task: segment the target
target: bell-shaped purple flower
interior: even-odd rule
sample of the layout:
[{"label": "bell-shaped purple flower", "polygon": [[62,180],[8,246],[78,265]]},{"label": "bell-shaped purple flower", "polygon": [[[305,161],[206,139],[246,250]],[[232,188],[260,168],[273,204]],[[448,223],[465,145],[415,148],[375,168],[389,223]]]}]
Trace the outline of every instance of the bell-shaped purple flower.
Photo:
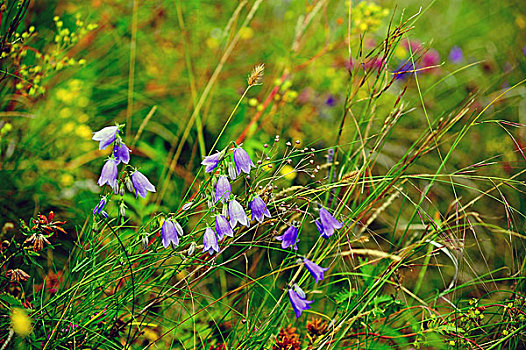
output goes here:
[{"label": "bell-shaped purple flower", "polygon": [[217,153],[204,157],[203,161],[200,163],[205,166],[205,172],[208,173],[212,172],[218,165],[222,157],[222,152],[217,152]]},{"label": "bell-shaped purple flower", "polygon": [[310,309],[310,304],[314,302],[315,301],[310,301],[306,300],[305,294],[301,288],[296,285],[295,284],[295,288],[299,290],[297,291],[291,288],[288,292],[290,300],[290,301],[295,312],[297,319],[301,316],[302,311],[305,310]]},{"label": "bell-shaped purple flower", "polygon": [[258,196],[260,195],[256,195],[254,199],[252,200],[250,204],[250,208],[252,213],[251,216],[251,220],[255,219],[261,223],[263,220],[265,216],[269,218],[271,217],[270,213],[266,206],[265,202]]},{"label": "bell-shaped purple flower", "polygon": [[251,160],[247,152],[240,147],[239,147],[234,150],[234,155],[233,155],[237,173],[238,175],[242,172],[243,172],[249,175],[251,167],[255,167],[255,166]]},{"label": "bell-shaped purple flower", "polygon": [[203,239],[204,249],[203,251],[207,252],[211,255],[213,255],[215,250],[218,254],[220,251],[217,238],[215,233],[212,228],[207,227],[204,234]]},{"label": "bell-shaped purple flower", "polygon": [[94,216],[95,215],[99,214],[103,209],[106,203],[105,197],[102,197],[100,201],[94,209],[93,212]]},{"label": "bell-shaped purple flower", "polygon": [[145,199],[147,192],[147,191],[154,192],[156,192],[154,185],[146,178],[147,177],[138,171],[136,169],[131,175],[131,179],[134,190],[135,188],[136,194],[136,199],[139,195],[140,196]]},{"label": "bell-shaped purple flower", "polygon": [[99,141],[99,150],[103,150],[104,149],[115,141],[116,136],[118,132],[118,126],[110,126],[102,129],[94,133],[92,140]]},{"label": "bell-shaped purple flower", "polygon": [[286,249],[292,246],[294,250],[298,250],[297,243],[301,240],[297,239],[298,233],[298,229],[294,226],[290,226],[284,233],[283,235],[275,237],[275,239],[280,240],[282,249]]},{"label": "bell-shaped purple flower", "polygon": [[323,268],[311,261],[304,257],[303,261],[305,265],[305,266],[314,278],[316,282],[320,281],[324,279],[324,272],[328,270],[328,268]]},{"label": "bell-shaped purple flower", "polygon": [[111,158],[107,160],[102,169],[101,174],[98,181],[99,186],[103,187],[106,183],[109,185],[113,188],[115,188],[117,184],[117,175],[118,173],[117,164],[113,158]]},{"label": "bell-shaped purple flower", "polygon": [[122,142],[119,143],[119,144],[115,146],[114,152],[114,156],[118,165],[121,162],[125,163],[123,164],[128,164],[130,159],[130,154],[129,156],[130,151],[126,145]]},{"label": "bell-shaped purple flower", "polygon": [[231,186],[226,176],[220,176],[217,182],[216,187],[215,204],[219,201],[224,202],[230,199],[231,193]]},{"label": "bell-shaped purple flower", "polygon": [[321,207],[319,210],[320,220],[316,221],[316,225],[320,233],[324,238],[328,238],[333,234],[335,229],[339,229],[343,227],[343,224],[336,220],[325,208]]},{"label": "bell-shaped purple flower", "polygon": [[162,226],[162,242],[165,249],[172,244],[173,249],[179,245],[179,235],[182,235],[182,229],[178,223],[170,219],[166,219]]},{"label": "bell-shaped purple flower", "polygon": [[230,224],[231,228],[235,228],[237,226],[237,222],[247,227],[249,227],[249,220],[243,208],[239,202],[234,199],[229,202],[228,210],[229,209]]},{"label": "bell-shaped purple flower", "polygon": [[233,237],[233,231],[229,223],[225,217],[225,216],[221,215],[217,215],[215,218],[215,227],[219,241],[222,241],[225,235],[231,237]]}]

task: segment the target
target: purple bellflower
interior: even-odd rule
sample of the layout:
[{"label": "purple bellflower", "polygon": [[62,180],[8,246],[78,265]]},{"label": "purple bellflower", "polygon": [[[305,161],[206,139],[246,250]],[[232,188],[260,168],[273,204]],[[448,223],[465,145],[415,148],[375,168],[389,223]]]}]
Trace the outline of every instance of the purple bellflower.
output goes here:
[{"label": "purple bellflower", "polygon": [[103,209],[106,203],[105,197],[102,197],[100,201],[94,209],[93,212],[94,216],[95,215],[99,214]]},{"label": "purple bellflower", "polygon": [[290,300],[291,303],[296,315],[296,319],[300,317],[303,310],[311,309],[310,308],[310,304],[314,302],[315,301],[310,301],[306,300],[306,298],[305,294],[302,289],[298,286],[294,284],[294,289],[290,288],[288,292]]},{"label": "purple bellflower", "polygon": [[450,51],[449,56],[449,58],[453,63],[458,64],[462,62],[464,58],[462,49],[461,48],[457,46],[453,46]]},{"label": "purple bellflower", "polygon": [[294,250],[298,250],[297,243],[301,240],[297,239],[298,233],[298,229],[294,226],[290,226],[284,233],[283,235],[275,237],[275,239],[280,240],[282,249],[286,249],[292,246]]},{"label": "purple bellflower", "polygon": [[320,281],[324,279],[324,272],[328,270],[328,268],[323,268],[311,261],[304,257],[303,261],[305,265],[305,266],[314,278],[316,282]]},{"label": "purple bellflower", "polygon": [[179,238],[178,236],[183,234],[182,228],[177,222],[170,219],[166,219],[162,226],[162,241],[164,248],[166,248],[171,245],[174,248],[179,245]]},{"label": "purple bellflower", "polygon": [[204,234],[203,239],[204,249],[203,251],[207,252],[211,255],[213,255],[215,250],[218,254],[220,251],[217,238],[215,233],[212,228],[207,227]]},{"label": "purple bellflower", "polygon": [[229,211],[230,223],[231,228],[235,228],[237,226],[237,222],[247,227],[249,227],[249,220],[243,208],[239,202],[234,199],[229,202],[228,211]]},{"label": "purple bellflower", "polygon": [[251,216],[251,220],[255,219],[261,223],[263,220],[265,216],[269,218],[271,218],[270,212],[269,211],[266,206],[265,202],[264,202],[257,194],[253,200],[252,200],[250,204],[250,208],[252,213]]},{"label": "purple bellflower", "polygon": [[333,234],[335,229],[339,229],[343,227],[343,224],[335,219],[325,208],[321,207],[319,210],[320,219],[315,222],[318,229],[322,237],[327,238]]},{"label": "purple bellflower", "polygon": [[234,150],[234,155],[233,155],[237,173],[238,175],[242,172],[247,173],[245,174],[250,174],[250,171],[251,167],[255,167],[248,154],[245,150],[240,147],[239,147]]},{"label": "purple bellflower", "polygon": [[114,152],[114,156],[118,165],[121,162],[125,163],[123,164],[128,164],[130,159],[130,154],[129,156],[130,151],[126,145],[122,142],[119,143],[119,144],[115,146]]},{"label": "purple bellflower", "polygon": [[99,150],[103,150],[104,149],[114,142],[119,128],[118,126],[110,126],[102,129],[94,133],[92,140],[99,141]]},{"label": "purple bellflower", "polygon": [[106,183],[109,185],[113,188],[115,188],[117,184],[117,175],[118,173],[117,164],[114,158],[111,158],[107,160],[102,169],[100,177],[98,181],[99,186],[103,187]]},{"label": "purple bellflower", "polygon": [[233,237],[233,231],[227,219],[222,215],[217,215],[215,218],[215,227],[219,241],[222,241],[225,235],[231,237]]},{"label": "purple bellflower", "polygon": [[131,175],[131,179],[134,190],[135,188],[136,194],[136,199],[139,195],[140,196],[145,199],[147,192],[147,191],[154,192],[156,192],[154,185],[146,178],[147,177],[138,171],[136,169]]},{"label": "purple bellflower", "polygon": [[216,152],[216,153],[205,157],[201,163],[201,164],[205,166],[205,172],[208,173],[212,172],[218,165],[223,156],[222,152]]},{"label": "purple bellflower", "polygon": [[220,176],[217,182],[216,187],[215,204],[219,201],[224,202],[230,199],[231,193],[231,186],[226,176]]}]

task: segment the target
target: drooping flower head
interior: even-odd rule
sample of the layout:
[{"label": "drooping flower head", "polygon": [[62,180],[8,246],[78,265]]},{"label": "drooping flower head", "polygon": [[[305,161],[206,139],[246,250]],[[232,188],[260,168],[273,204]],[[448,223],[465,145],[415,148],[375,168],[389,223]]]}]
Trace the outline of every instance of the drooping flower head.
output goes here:
[{"label": "drooping flower head", "polygon": [[311,261],[304,257],[303,261],[305,265],[305,266],[314,278],[316,282],[320,281],[324,279],[324,272],[328,270],[328,268],[323,268]]},{"label": "drooping flower head", "polygon": [[288,292],[291,304],[296,314],[296,318],[300,317],[303,310],[310,309],[310,304],[315,301],[310,301],[306,300],[305,294],[301,288],[295,284],[294,288],[290,288]]},{"label": "drooping flower head", "polygon": [[207,227],[204,234],[203,239],[204,249],[203,251],[207,252],[211,255],[213,255],[215,250],[218,254],[220,251],[217,238],[215,233],[212,228]]},{"label": "drooping flower head", "polygon": [[234,150],[234,155],[233,155],[237,173],[238,175],[242,172],[247,173],[245,174],[250,174],[250,171],[251,167],[255,167],[248,154],[245,150],[240,147],[239,147]]},{"label": "drooping flower head", "polygon": [[220,176],[217,182],[216,187],[215,204],[219,201],[224,202],[230,199],[231,193],[231,186],[226,176]]},{"label": "drooping flower head", "polygon": [[118,165],[121,162],[125,163],[123,164],[128,164],[130,159],[130,154],[129,156],[130,151],[126,145],[121,141],[115,147],[114,152],[114,156]]},{"label": "drooping flower head", "polygon": [[321,207],[319,210],[320,219],[316,223],[321,235],[325,238],[329,237],[333,234],[335,229],[339,229],[343,227],[343,224],[335,219],[325,208]]},{"label": "drooping flower head", "polygon": [[156,192],[154,185],[146,178],[147,177],[138,171],[136,169],[131,175],[131,179],[134,190],[135,188],[136,195],[136,199],[139,195],[140,196],[145,199],[147,192],[147,191],[154,192]]},{"label": "drooping flower head", "polygon": [[215,227],[219,241],[222,241],[225,235],[231,237],[233,237],[233,231],[229,223],[225,217],[225,216],[221,215],[217,215],[215,218]]},{"label": "drooping flower head", "polygon": [[235,228],[237,226],[237,222],[247,227],[249,227],[249,220],[243,208],[239,202],[234,199],[229,202],[228,211],[229,209],[230,224],[231,228]]},{"label": "drooping flower head", "polygon": [[223,152],[216,152],[216,153],[205,157],[201,163],[201,164],[205,166],[205,172],[208,173],[212,172],[218,165],[223,156]]},{"label": "drooping flower head", "polygon": [[254,199],[252,200],[250,204],[250,208],[252,213],[251,216],[251,220],[255,219],[261,223],[263,220],[265,216],[269,218],[271,217],[270,213],[265,203],[259,196],[260,195],[256,195]]},{"label": "drooping flower head", "polygon": [[93,210],[93,214],[96,215],[100,213],[103,209],[106,203],[106,198],[104,197],[102,197],[100,201],[97,205]]},{"label": "drooping flower head", "polygon": [[179,223],[172,219],[166,219],[162,226],[162,240],[164,248],[167,248],[171,243],[174,248],[179,245],[179,236],[183,236],[183,230]]},{"label": "drooping flower head", "polygon": [[163,224],[162,227],[162,241],[164,248],[168,248],[168,246],[172,245],[173,249],[179,245],[179,240],[175,227],[174,223],[169,219],[166,219]]},{"label": "drooping flower head", "polygon": [[298,250],[297,243],[301,240],[297,239],[298,233],[298,229],[294,226],[290,226],[284,233],[283,235],[275,237],[275,239],[280,240],[282,249],[286,249],[292,246],[294,250]]},{"label": "drooping flower head", "polygon": [[104,149],[114,142],[119,129],[119,127],[117,126],[110,126],[102,129],[94,133],[92,140],[99,141],[99,150],[103,150]]},{"label": "drooping flower head", "polygon": [[101,174],[98,181],[98,185],[102,187],[103,185],[107,183],[109,185],[113,188],[115,188],[117,184],[117,176],[118,172],[117,165],[114,158],[109,158],[105,163],[102,169]]}]

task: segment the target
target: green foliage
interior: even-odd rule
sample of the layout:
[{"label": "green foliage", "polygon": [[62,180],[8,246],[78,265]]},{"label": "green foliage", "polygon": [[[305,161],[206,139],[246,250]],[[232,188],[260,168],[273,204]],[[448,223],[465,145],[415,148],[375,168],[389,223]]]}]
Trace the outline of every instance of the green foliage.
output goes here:
[{"label": "green foliage", "polygon": [[[328,349],[455,348],[478,349],[520,349],[525,340],[524,167],[524,109],[526,60],[520,34],[526,27],[526,16],[517,5],[489,2],[345,1],[341,0],[212,2],[208,1],[58,1],[47,4],[0,0],[0,50],[2,111],[0,115],[0,203],[1,209],[0,348],[69,348]],[[218,175],[231,176],[232,194],[248,214],[251,200],[258,194],[266,204],[272,217],[234,229],[234,235],[219,242],[220,254],[203,253],[205,227],[214,227],[214,215],[228,212],[214,201]],[[118,136],[131,150],[132,163],[121,168],[119,188],[99,187],[96,182],[112,147],[100,151],[91,139],[94,131],[116,123],[125,124]],[[157,188],[143,200],[124,186],[136,166]],[[315,223],[321,205],[344,225],[327,239],[320,236]],[[242,145],[256,165],[249,174],[229,175],[234,164],[233,149]],[[296,319],[287,292],[296,283],[313,303]],[[179,222],[185,233],[165,250],[161,230],[167,219]],[[276,238],[293,224],[299,229],[298,251],[282,247]],[[303,256],[328,269],[322,281],[315,281],[302,262]],[[225,154],[215,170],[206,174],[200,161],[219,150]],[[103,193],[107,217],[93,211]],[[454,45],[462,49],[462,58],[451,56]]]}]

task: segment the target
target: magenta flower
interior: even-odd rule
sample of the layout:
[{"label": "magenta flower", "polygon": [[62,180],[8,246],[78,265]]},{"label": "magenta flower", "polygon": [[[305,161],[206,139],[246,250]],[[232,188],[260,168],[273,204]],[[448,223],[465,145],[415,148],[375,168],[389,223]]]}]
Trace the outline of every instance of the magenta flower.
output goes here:
[{"label": "magenta flower", "polygon": [[109,185],[113,188],[115,188],[117,184],[117,175],[118,173],[117,164],[113,158],[109,158],[105,163],[102,169],[100,177],[98,181],[99,186],[103,187],[106,183]]},{"label": "magenta flower", "polygon": [[162,227],[162,240],[164,248],[166,248],[171,245],[174,248],[179,245],[179,236],[183,236],[183,232],[182,228],[178,222],[171,219],[164,220]]},{"label": "magenta flower", "polygon": [[311,261],[304,257],[303,261],[305,265],[305,266],[314,278],[316,282],[320,281],[324,279],[324,272],[328,270],[328,268],[323,268]]},{"label": "magenta flower", "polygon": [[136,194],[136,199],[139,195],[140,197],[145,198],[146,197],[147,191],[153,192],[157,192],[154,186],[143,174],[136,170],[131,174],[131,179],[134,190],[135,188]]},{"label": "magenta flower", "polygon": [[251,216],[251,220],[255,219],[261,223],[263,219],[265,216],[269,218],[271,217],[270,213],[266,206],[265,202],[258,196],[260,195],[256,195],[254,199],[252,200],[250,204],[250,208],[252,213]]},{"label": "magenta flower", "polygon": [[248,154],[245,150],[240,147],[239,147],[234,150],[234,161],[236,166],[236,170],[238,175],[242,172],[247,173],[245,174],[250,174],[250,171],[251,167],[255,167]]},{"label": "magenta flower", "polygon": [[130,154],[129,156],[130,151],[126,145],[122,142],[120,142],[119,145],[116,145],[114,151],[114,156],[118,165],[121,162],[125,163],[123,164],[128,164],[130,159]]},{"label": "magenta flower", "polygon": [[226,176],[220,176],[217,182],[216,187],[215,204],[219,201],[224,202],[230,199],[231,193],[231,186]]},{"label": "magenta flower", "polygon": [[110,126],[102,129],[94,133],[92,140],[99,141],[99,150],[103,150],[104,149],[115,141],[116,136],[118,132],[119,127],[117,126]]},{"label": "magenta flower", "polygon": [[336,220],[325,208],[321,207],[319,210],[320,219],[315,222],[318,229],[322,237],[327,238],[333,234],[335,229],[339,229],[343,227],[343,224]]},{"label": "magenta flower", "polygon": [[247,227],[249,227],[249,220],[243,208],[240,203],[234,199],[229,202],[228,211],[229,211],[230,223],[231,228],[235,228],[237,226],[237,222]]},{"label": "magenta flower", "polygon": [[305,310],[310,309],[310,304],[314,302],[315,301],[310,301],[306,300],[306,298],[305,294],[302,289],[298,286],[294,284],[294,289],[290,288],[288,292],[290,300],[291,303],[297,318],[301,316],[302,311]]},{"label": "magenta flower", "polygon": [[204,249],[203,251],[207,252],[211,255],[213,255],[215,250],[218,254],[220,251],[218,244],[218,241],[215,233],[212,228],[207,227],[204,234],[203,239]]},{"label": "magenta flower", "polygon": [[286,249],[292,246],[294,250],[298,250],[297,243],[301,240],[297,239],[298,233],[298,229],[294,226],[290,226],[284,233],[283,235],[275,237],[275,239],[280,240],[282,249]]},{"label": "magenta flower", "polygon": [[205,172],[208,173],[212,172],[218,165],[222,157],[222,152],[218,152],[214,154],[204,157],[203,162],[202,160],[201,164],[206,166],[205,168]]},{"label": "magenta flower", "polygon": [[233,231],[229,223],[226,218],[222,215],[217,215],[215,218],[215,227],[219,241],[222,241],[225,235],[231,237],[233,237]]},{"label": "magenta flower", "polygon": [[430,49],[423,55],[422,60],[422,66],[425,67],[429,67],[438,65],[440,62],[440,57],[439,53],[435,50],[434,49]]}]

